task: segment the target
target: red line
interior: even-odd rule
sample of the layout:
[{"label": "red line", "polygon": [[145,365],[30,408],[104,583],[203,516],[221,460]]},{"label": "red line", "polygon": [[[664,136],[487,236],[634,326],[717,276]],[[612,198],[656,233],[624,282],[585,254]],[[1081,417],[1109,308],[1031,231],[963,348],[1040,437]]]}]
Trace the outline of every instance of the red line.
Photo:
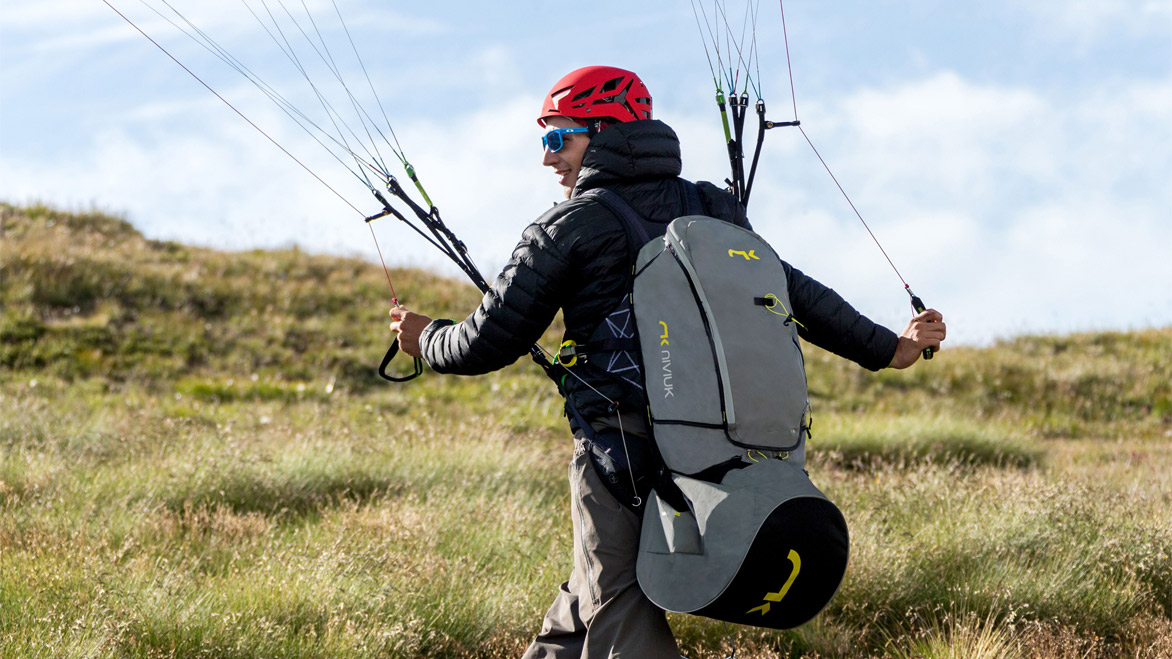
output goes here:
[{"label": "red line", "polygon": [[385,275],[392,295],[392,305],[397,306],[398,304],[397,295],[393,286],[389,272],[384,259],[375,233],[371,224],[367,222],[367,225],[370,229],[379,257]]},{"label": "red line", "polygon": [[779,0],[783,29],[783,38],[785,43],[785,47],[787,60],[787,66],[791,90],[791,97],[793,104],[794,120],[798,122],[798,115],[796,101],[796,95],[794,89],[794,84],[792,66],[790,55],[784,12],[784,7],[783,0]]}]

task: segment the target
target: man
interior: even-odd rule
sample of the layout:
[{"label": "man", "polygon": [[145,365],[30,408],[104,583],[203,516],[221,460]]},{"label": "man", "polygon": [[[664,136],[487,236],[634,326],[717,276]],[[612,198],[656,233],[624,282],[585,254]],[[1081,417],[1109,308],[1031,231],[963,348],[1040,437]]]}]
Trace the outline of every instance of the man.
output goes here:
[{"label": "man", "polygon": [[[670,127],[652,118],[650,93],[635,73],[611,67],[585,67],[563,77],[546,98],[538,123],[546,129],[543,164],[552,168],[568,200],[551,209],[526,229],[510,260],[474,313],[459,324],[393,308],[391,326],[406,354],[422,357],[437,372],[473,375],[502,368],[528,352],[561,308],[566,326],[564,339],[589,346],[600,328],[631,290],[633,257],[641,245],[633,244],[624,222],[588,191],[604,187],[619,195],[662,236],[670,220],[688,214],[689,198],[700,203],[704,214],[750,228],[744,210],[731,194],[707,182],[696,183],[697,200],[682,182],[679,143]],[[546,615],[541,631],[523,657],[602,657],[677,658],[679,653],[664,614],[639,590],[635,569],[641,521],[621,480],[646,475],[639,458],[648,453],[642,393],[604,370],[595,359],[569,369],[573,376],[562,380],[576,446],[570,470],[575,567]],[[900,337],[860,315],[835,292],[788,266],[789,295],[795,316],[804,323],[803,338],[872,370],[909,367],[926,347],[938,348],[946,333],[941,314],[931,309],[916,316]]]}]

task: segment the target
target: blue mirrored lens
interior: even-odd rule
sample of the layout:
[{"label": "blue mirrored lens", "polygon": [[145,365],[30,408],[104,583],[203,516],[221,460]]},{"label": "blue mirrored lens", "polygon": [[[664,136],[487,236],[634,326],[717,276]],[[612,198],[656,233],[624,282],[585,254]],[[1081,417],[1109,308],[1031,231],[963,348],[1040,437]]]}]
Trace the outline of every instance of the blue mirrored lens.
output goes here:
[{"label": "blue mirrored lens", "polygon": [[558,152],[564,145],[563,135],[561,131],[554,129],[542,136],[542,140],[543,146],[551,152]]}]

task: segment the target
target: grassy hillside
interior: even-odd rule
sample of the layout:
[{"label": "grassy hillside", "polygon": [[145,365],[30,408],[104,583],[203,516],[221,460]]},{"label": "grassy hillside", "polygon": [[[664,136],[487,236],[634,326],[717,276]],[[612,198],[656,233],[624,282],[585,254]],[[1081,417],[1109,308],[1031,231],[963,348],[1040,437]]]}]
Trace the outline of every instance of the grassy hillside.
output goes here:
[{"label": "grassy hillside", "polygon": [[[555,391],[527,361],[481,379],[427,376],[405,386],[385,384],[372,373],[388,343],[386,284],[380,269],[361,260],[312,255],[296,249],[230,253],[147,240],[120,217],[0,205],[0,657],[418,657],[517,657],[571,563],[565,469],[571,451]],[[869,373],[808,346],[808,376],[817,414],[809,468],[814,480],[843,508],[852,532],[852,562],[842,589],[823,616],[796,631],[767,633],[674,614],[670,619],[689,657],[725,656],[735,642],[738,657],[1172,657],[1172,328],[1139,332],[1018,338],[984,349],[954,348],[908,371]],[[412,270],[391,272],[405,303],[438,316],[463,317],[479,299],[473,287]],[[542,342],[557,345],[557,326]]]},{"label": "grassy hillside", "polygon": [[[227,253],[146,239],[124,220],[96,213],[64,214],[42,207],[19,209],[0,205],[4,225],[3,294],[5,338],[0,363],[17,370],[34,370],[71,380],[99,376],[115,381],[137,380],[161,383],[182,376],[256,373],[267,378],[308,380],[325,374],[342,378],[352,387],[365,388],[374,382],[366,365],[386,340],[385,315],[389,297],[383,272],[358,259],[313,256],[298,250]],[[478,299],[471,287],[461,287],[414,270],[391,272],[399,287],[410,294],[409,303],[451,313]]]}]

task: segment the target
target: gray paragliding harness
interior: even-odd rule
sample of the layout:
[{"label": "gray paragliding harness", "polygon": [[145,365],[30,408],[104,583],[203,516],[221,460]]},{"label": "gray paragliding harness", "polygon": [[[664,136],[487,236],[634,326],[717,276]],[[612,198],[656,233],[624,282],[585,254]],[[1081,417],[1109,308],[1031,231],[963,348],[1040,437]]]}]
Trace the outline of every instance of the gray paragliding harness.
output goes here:
[{"label": "gray paragliding harness", "polygon": [[810,410],[796,317],[789,299],[786,266],[767,242],[750,230],[700,214],[696,187],[684,181],[691,214],[671,221],[661,236],[651,237],[646,222],[619,195],[603,189],[589,192],[622,219],[638,249],[631,292],[583,346],[564,345],[558,361],[570,366],[584,355],[637,390],[646,402],[648,440],[622,431],[621,418],[617,433],[588,426],[568,396],[567,410],[586,434],[593,466],[619,501],[630,501],[643,518],[637,569],[640,586],[651,601],[662,608],[753,626],[791,628],[810,620],[827,605],[843,580],[849,552],[849,537],[843,514],[810,480],[804,469]]}]

